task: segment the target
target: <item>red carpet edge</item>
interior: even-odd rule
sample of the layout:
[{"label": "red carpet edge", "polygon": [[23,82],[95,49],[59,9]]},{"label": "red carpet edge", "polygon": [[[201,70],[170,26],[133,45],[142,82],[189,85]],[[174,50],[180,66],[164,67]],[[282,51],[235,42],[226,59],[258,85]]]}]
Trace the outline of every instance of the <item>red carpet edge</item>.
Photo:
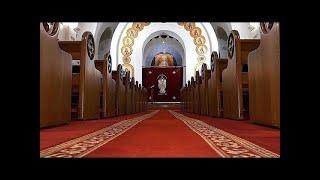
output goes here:
[{"label": "red carpet edge", "polygon": [[144,115],[130,119],[119,122],[110,126],[94,132],[80,137],[63,143],[40,151],[40,157],[50,158],[51,157],[64,157],[68,158],[77,157],[82,157],[100,147],[105,144],[124,133],[128,130],[136,125],[140,122],[146,119],[150,118],[160,111],[156,110]]},{"label": "red carpet edge", "polygon": [[281,156],[277,154],[257,145],[239,137],[227,132],[209,125],[199,120],[185,116],[181,114],[171,110],[168,111],[178,119],[182,121],[192,130],[205,140],[211,148],[223,157],[228,158],[246,157],[267,158],[278,158]]}]

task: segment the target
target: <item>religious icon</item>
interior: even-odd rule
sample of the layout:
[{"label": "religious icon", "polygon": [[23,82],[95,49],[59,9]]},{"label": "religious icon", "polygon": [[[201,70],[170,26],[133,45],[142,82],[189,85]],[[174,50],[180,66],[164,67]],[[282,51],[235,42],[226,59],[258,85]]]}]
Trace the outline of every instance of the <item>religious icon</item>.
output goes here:
[{"label": "religious icon", "polygon": [[190,31],[195,27],[195,23],[193,22],[188,22],[184,24],[184,28],[188,31]]},{"label": "religious icon", "polygon": [[201,35],[201,29],[198,27],[193,28],[190,32],[190,33],[193,38],[197,37]]},{"label": "religious icon", "polygon": [[231,33],[228,39],[228,54],[229,58],[232,58],[233,57],[234,49],[234,38],[232,33]]},{"label": "religious icon", "polygon": [[162,73],[158,79],[158,82],[159,94],[166,94],[166,89],[165,91],[166,87],[166,79],[164,75]]},{"label": "religious icon", "polygon": [[143,29],[143,24],[141,23],[133,23],[132,27],[136,29],[138,31],[144,30]]},{"label": "religious icon", "polygon": [[196,50],[197,54],[202,55],[206,53],[207,52],[207,48],[206,45],[199,45],[201,46],[197,46]]},{"label": "religious icon", "polygon": [[194,39],[194,44],[198,46],[206,44],[205,43],[205,37],[203,36],[199,36]]},{"label": "religious icon", "polygon": [[205,59],[205,56],[201,55],[199,56],[198,56],[197,60],[199,61],[197,62],[205,61],[206,57]]},{"label": "religious icon", "polygon": [[125,46],[121,48],[121,53],[125,56],[130,56],[132,52],[132,48],[129,46]]},{"label": "religious icon", "polygon": [[131,58],[128,56],[124,56],[123,58],[123,62],[126,63],[130,63],[131,62]]},{"label": "religious icon", "polygon": [[94,58],[95,48],[93,35],[91,34],[89,34],[87,42],[87,52],[90,59],[91,60]]},{"label": "religious icon", "polygon": [[133,38],[133,39],[137,37],[138,33],[134,28],[129,28],[127,31],[127,36]]},{"label": "religious icon", "polygon": [[124,47],[125,46],[132,46],[134,42],[133,38],[126,36],[123,40]]}]

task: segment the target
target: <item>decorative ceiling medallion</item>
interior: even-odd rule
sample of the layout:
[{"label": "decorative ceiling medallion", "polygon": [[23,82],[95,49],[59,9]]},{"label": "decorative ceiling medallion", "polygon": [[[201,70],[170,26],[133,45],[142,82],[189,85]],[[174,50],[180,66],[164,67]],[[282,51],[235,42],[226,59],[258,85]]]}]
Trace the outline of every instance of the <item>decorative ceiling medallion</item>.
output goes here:
[{"label": "decorative ceiling medallion", "polygon": [[132,62],[131,61],[131,60],[130,56],[124,56],[122,59],[125,64]]},{"label": "decorative ceiling medallion", "polygon": [[199,55],[197,59],[199,63],[200,62],[207,60],[206,59],[204,55],[200,55],[200,57]]},{"label": "decorative ceiling medallion", "polygon": [[127,36],[132,38],[136,38],[138,36],[138,32],[134,29],[136,28],[132,28],[132,27],[128,29],[127,32]]},{"label": "decorative ceiling medallion", "polygon": [[270,32],[272,28],[274,23],[272,22],[261,22],[260,25],[261,31],[265,34],[269,33],[269,30]]},{"label": "decorative ceiling medallion", "polygon": [[108,64],[107,65],[108,73],[111,73],[112,69],[112,59],[110,54],[108,54],[107,58]]},{"label": "decorative ceiling medallion", "polygon": [[121,48],[121,52],[123,56],[130,56],[132,53],[132,47],[130,46],[124,46]]},{"label": "decorative ceiling medallion", "polygon": [[123,45],[126,46],[132,46],[134,43],[134,39],[130,37],[126,36],[127,37],[124,37],[123,41]]},{"label": "decorative ceiling medallion", "polygon": [[196,37],[194,40],[194,44],[198,46],[206,44],[205,43],[205,39],[206,41],[205,37],[201,35],[201,36]]},{"label": "decorative ceiling medallion", "polygon": [[141,23],[133,23],[132,27],[138,31],[142,31],[144,27],[145,26]]},{"label": "decorative ceiling medallion", "polygon": [[93,60],[95,52],[95,47],[93,34],[92,36],[91,32],[88,36],[87,43],[87,52],[90,59],[91,60]]},{"label": "decorative ceiling medallion", "polygon": [[234,38],[233,33],[230,33],[228,40],[228,57],[231,58],[233,57],[234,49]]},{"label": "decorative ceiling medallion", "polygon": [[199,27],[195,27],[190,31],[190,35],[194,38],[199,37],[197,36],[201,36],[201,32],[202,33],[200,28]]},{"label": "decorative ceiling medallion", "polygon": [[56,35],[57,31],[58,33],[59,26],[59,22],[44,22],[42,23],[45,30],[50,36],[52,36]]},{"label": "decorative ceiling medallion", "polygon": [[196,51],[198,55],[202,55],[206,53],[207,51],[208,50],[206,45],[199,45],[201,46],[197,46]]},{"label": "decorative ceiling medallion", "polygon": [[184,24],[184,28],[188,31],[190,31],[195,27],[195,23],[193,22],[188,22]]}]

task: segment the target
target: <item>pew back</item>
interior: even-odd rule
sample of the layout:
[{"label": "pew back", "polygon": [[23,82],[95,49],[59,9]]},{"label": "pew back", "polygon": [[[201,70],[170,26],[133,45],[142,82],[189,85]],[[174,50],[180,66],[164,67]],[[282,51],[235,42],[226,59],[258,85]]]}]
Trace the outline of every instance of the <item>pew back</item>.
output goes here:
[{"label": "pew back", "polygon": [[[44,27],[44,23],[41,23],[40,26],[40,128],[52,126],[67,123],[71,120],[71,97],[72,75],[72,56],[61,49],[58,44],[58,41],[55,35],[56,35],[57,29],[53,29],[51,35],[47,33]],[[54,23],[54,27],[58,27],[58,23]],[[50,26],[47,23],[46,26]]]},{"label": "pew back", "polygon": [[223,101],[223,113],[224,117],[234,119],[244,119],[244,115],[243,94],[243,87],[247,89],[247,84],[244,83],[243,79],[247,79],[247,73],[242,71],[244,65],[247,65],[247,56],[249,52],[258,47],[260,40],[241,40],[239,34],[236,30],[232,30],[229,36],[228,41],[228,64],[225,70],[223,71],[222,76]]},{"label": "pew back", "polygon": [[216,117],[222,117],[223,115],[223,99],[222,95],[223,95],[221,82],[222,84],[222,73],[225,68],[226,68],[227,64],[227,59],[222,59],[218,58],[218,54],[214,51],[211,55],[211,67],[210,78],[208,84],[208,91],[211,93],[208,93],[208,101],[209,113],[208,111],[209,116]]},{"label": "pew back", "polygon": [[102,80],[102,117],[112,117],[116,115],[116,102],[115,93],[116,84],[115,80],[112,79],[112,60],[110,54],[107,54],[105,60],[95,60],[95,64],[97,69],[101,72],[103,77]]},{"label": "pew back", "polygon": [[252,122],[276,127],[280,127],[280,46],[279,23],[261,23],[260,25],[262,30],[260,46],[255,50],[249,53],[248,60],[249,88],[249,97],[250,119]]},{"label": "pew back", "polygon": [[81,41],[60,41],[59,44],[62,49],[68,52],[72,55],[73,59],[80,59],[80,69],[79,96],[78,115],[78,119],[96,119],[100,117],[100,93],[101,89],[100,84],[101,75],[99,71],[95,68],[94,59],[93,61],[95,48],[93,35],[87,31],[83,33]]}]

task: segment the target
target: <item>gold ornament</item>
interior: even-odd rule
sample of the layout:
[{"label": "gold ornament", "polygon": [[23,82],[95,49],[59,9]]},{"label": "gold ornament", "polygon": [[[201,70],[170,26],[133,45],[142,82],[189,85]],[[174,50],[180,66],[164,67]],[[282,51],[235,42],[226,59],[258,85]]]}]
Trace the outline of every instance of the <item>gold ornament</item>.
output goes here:
[{"label": "gold ornament", "polygon": [[204,36],[197,36],[199,37],[194,38],[194,44],[197,46],[204,45],[205,44],[205,40],[206,40]]},{"label": "gold ornament", "polygon": [[141,23],[133,23],[132,27],[135,29],[137,30],[135,31],[142,31],[144,27],[145,26]]},{"label": "gold ornament", "polygon": [[204,55],[200,55],[201,56],[198,56],[197,60],[199,61],[197,62],[202,62],[206,60],[206,59]]},{"label": "gold ornament", "polygon": [[124,46],[121,48],[121,52],[123,56],[130,56],[132,54],[132,50],[131,46]]},{"label": "gold ornament", "polygon": [[193,22],[188,22],[184,24],[184,28],[188,31],[190,31],[195,27],[195,23]]},{"label": "gold ornament", "polygon": [[130,56],[125,56],[122,58],[124,63],[126,64],[131,62],[131,60]]},{"label": "gold ornament", "polygon": [[131,64],[127,63],[122,64],[122,66],[124,67],[122,68],[130,72],[130,77],[134,77],[134,68]]},{"label": "gold ornament", "polygon": [[126,36],[127,37],[124,37],[123,41],[123,45],[126,46],[132,46],[134,43],[134,39],[130,37]]},{"label": "gold ornament", "polygon": [[127,31],[127,36],[133,38],[133,39],[137,37],[138,35],[138,31],[137,33],[136,29],[131,27],[131,29],[130,27]]},{"label": "gold ornament", "polygon": [[196,50],[197,54],[202,55],[206,53],[208,49],[207,49],[206,45],[199,45],[201,46],[197,46]]},{"label": "gold ornament", "polygon": [[201,36],[201,29],[199,27],[195,27],[190,31],[190,35],[194,38],[199,37],[197,36]]}]

